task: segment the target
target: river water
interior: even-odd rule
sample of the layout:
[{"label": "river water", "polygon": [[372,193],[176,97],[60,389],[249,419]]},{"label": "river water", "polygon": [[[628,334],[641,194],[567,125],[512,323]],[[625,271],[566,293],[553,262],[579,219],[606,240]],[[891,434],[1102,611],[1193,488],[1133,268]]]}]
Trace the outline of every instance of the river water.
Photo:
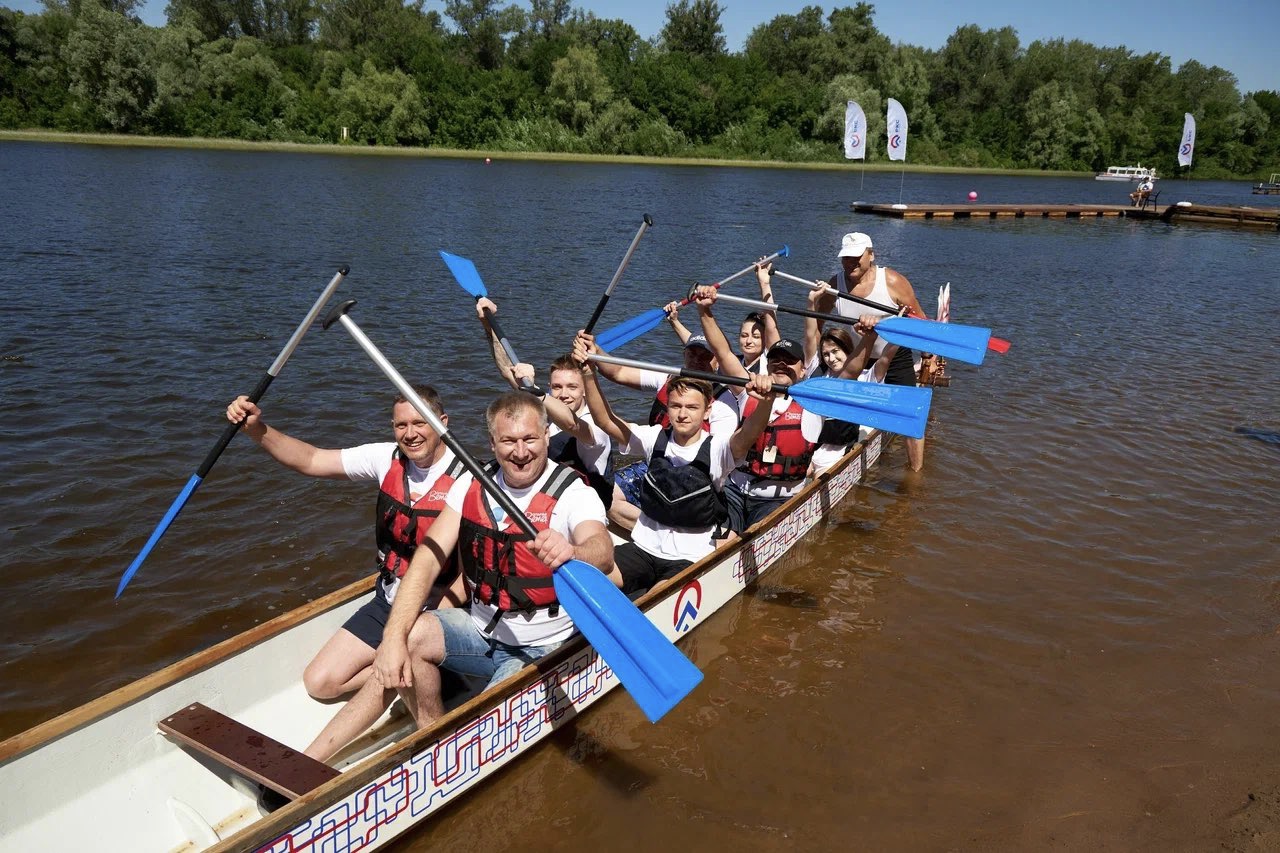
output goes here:
[{"label": "river water", "polygon": [[[148,150],[8,142],[0,145],[0,182],[5,188],[0,277],[6,319],[0,337],[0,739],[367,574],[373,497],[369,485],[309,481],[281,470],[242,437],[230,447],[118,602],[114,585],[221,431],[226,401],[251,389],[339,265],[352,266],[339,296],[360,300],[352,317],[406,375],[441,387],[457,434],[480,448],[480,410],[497,387],[470,304],[436,255],[441,248],[475,259],[521,357],[542,365],[569,346],[647,211],[655,218],[601,324],[604,328],[789,244],[787,272],[827,275],[844,231],[870,232],[880,259],[909,277],[929,310],[942,283],[952,283],[954,321],[991,326],[1014,347],[980,367],[952,363],[953,386],[936,392],[926,470],[908,475],[900,448],[781,565],[687,641],[706,682],[655,727],[621,691],[400,845],[402,849],[505,849],[1248,850],[1280,849],[1280,538],[1277,236],[1274,232],[1116,220],[895,221],[850,214],[850,201],[960,202],[971,189],[985,202],[1125,202],[1128,185],[1069,179],[434,160],[267,153]],[[385,438],[391,387],[343,331],[311,330],[262,403],[273,425],[325,447]],[[1276,205],[1280,199],[1249,195],[1247,183],[1165,181],[1162,202]],[[659,328],[621,353],[670,363],[680,355],[668,332]],[[775,294],[804,303],[780,281]]]}]

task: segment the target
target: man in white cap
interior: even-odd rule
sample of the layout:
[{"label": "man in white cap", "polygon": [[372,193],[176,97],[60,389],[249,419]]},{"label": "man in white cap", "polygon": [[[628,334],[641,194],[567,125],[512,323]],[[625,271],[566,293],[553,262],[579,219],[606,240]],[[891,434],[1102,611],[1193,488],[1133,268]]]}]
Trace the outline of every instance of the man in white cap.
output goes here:
[{"label": "man in white cap", "polygon": [[[892,268],[874,265],[875,254],[870,236],[861,232],[851,232],[843,236],[839,253],[840,270],[828,282],[829,286],[882,304],[906,308],[909,316],[926,317],[907,278]],[[912,350],[901,346],[890,364],[884,380],[886,384],[915,385],[917,381]],[[818,310],[830,312],[833,308],[844,316],[861,317],[866,314],[881,315],[885,313],[848,300],[837,300],[834,295],[824,294],[818,305]],[[924,439],[904,438],[911,470],[921,470],[924,459]],[[881,337],[875,344],[869,358],[875,360],[883,354],[886,343]],[[856,344],[860,336],[852,328]]]}]

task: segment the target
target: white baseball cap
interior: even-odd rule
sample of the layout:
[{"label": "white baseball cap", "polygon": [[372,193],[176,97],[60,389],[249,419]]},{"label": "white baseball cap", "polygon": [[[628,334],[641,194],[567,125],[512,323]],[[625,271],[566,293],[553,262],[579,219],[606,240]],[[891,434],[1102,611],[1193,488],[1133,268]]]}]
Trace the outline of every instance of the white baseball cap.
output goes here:
[{"label": "white baseball cap", "polygon": [[838,257],[861,257],[866,250],[872,248],[872,240],[867,234],[860,232],[852,232],[844,235]]}]

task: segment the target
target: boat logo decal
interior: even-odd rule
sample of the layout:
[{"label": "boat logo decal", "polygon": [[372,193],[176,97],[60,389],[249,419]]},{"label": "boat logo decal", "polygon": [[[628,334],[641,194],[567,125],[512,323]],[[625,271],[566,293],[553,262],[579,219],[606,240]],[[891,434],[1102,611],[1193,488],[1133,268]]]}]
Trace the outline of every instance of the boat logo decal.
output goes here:
[{"label": "boat logo decal", "polygon": [[697,617],[702,601],[702,588],[697,579],[691,581],[684,587],[676,598],[673,619],[676,630],[682,633],[691,629]]}]

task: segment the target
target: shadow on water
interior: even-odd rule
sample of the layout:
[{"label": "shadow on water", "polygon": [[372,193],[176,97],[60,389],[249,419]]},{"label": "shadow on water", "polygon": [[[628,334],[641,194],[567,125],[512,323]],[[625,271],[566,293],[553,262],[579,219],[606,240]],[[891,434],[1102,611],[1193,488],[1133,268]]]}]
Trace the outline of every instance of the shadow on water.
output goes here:
[{"label": "shadow on water", "polygon": [[1242,426],[1237,426],[1234,430],[1235,433],[1254,439],[1261,442],[1275,446],[1280,446],[1280,432]]}]

